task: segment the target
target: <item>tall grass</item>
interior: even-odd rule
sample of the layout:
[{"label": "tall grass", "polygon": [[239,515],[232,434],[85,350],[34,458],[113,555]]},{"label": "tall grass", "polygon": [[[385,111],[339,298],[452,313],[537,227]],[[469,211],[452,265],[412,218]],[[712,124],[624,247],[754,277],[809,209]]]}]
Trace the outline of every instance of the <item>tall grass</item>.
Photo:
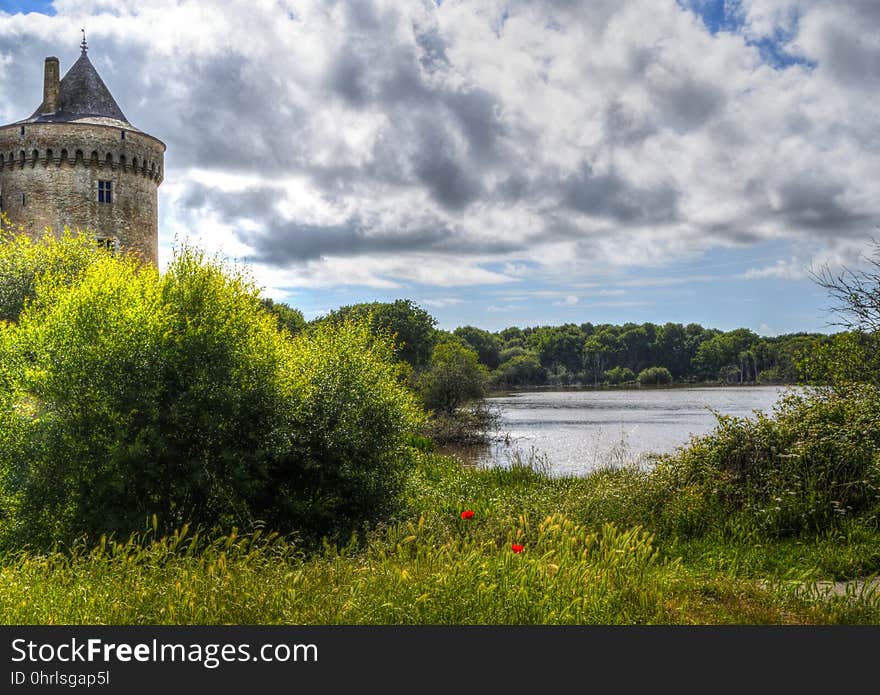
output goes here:
[{"label": "tall grass", "polygon": [[581,477],[550,476],[541,458],[516,457],[507,468],[465,469],[454,459],[419,451],[395,517],[356,536],[344,547],[329,545],[306,554],[294,538],[264,533],[195,533],[186,528],[160,539],[154,532],[46,553],[7,550],[0,558],[0,615],[6,623],[497,624],[880,623],[880,597],[874,582],[858,582],[840,594],[826,590],[832,580],[872,579],[880,570],[877,392],[829,395],[818,401],[789,401],[775,420],[725,421],[717,431],[648,469],[612,466]]},{"label": "tall grass", "polygon": [[[0,612],[7,624],[228,624],[618,624],[695,622],[691,607],[695,584],[677,562],[663,558],[647,532],[640,528],[622,529],[611,523],[592,531],[559,514],[534,523],[521,517],[502,542],[487,540],[477,524],[462,524],[450,535],[429,529],[424,521],[396,525],[373,539],[366,550],[328,548],[320,555],[305,559],[289,541],[274,535],[221,536],[212,540],[183,531],[157,540],[133,537],[125,542],[105,540],[92,548],[79,547],[42,556],[22,553],[6,557],[0,570]],[[761,600],[760,621],[779,622],[787,615],[766,597]],[[742,614],[713,611],[720,621],[742,621]],[[733,582],[724,587],[734,597],[743,594]],[[805,609],[800,617],[811,622],[817,617]],[[514,542],[526,548],[520,553],[512,552]]]}]

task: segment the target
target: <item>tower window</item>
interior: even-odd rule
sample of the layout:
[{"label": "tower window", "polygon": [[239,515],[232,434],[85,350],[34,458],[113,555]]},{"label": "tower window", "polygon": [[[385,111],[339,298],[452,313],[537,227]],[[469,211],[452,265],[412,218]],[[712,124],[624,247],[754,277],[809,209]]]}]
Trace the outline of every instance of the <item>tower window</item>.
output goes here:
[{"label": "tower window", "polygon": [[21,206],[24,207],[26,204],[26,194],[22,191],[20,195]]},{"label": "tower window", "polygon": [[112,181],[98,180],[98,203],[112,204]]},{"label": "tower window", "polygon": [[124,140],[126,139],[126,134],[124,130],[122,131],[121,132],[121,139]]},{"label": "tower window", "polygon": [[20,135],[23,136],[25,135],[25,126],[21,126],[20,129]]}]

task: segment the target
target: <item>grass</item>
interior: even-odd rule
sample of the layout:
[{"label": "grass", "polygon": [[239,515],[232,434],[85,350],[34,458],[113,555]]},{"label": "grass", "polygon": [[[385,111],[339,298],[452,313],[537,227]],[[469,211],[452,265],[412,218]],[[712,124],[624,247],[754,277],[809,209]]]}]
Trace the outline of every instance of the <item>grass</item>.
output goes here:
[{"label": "grass", "polygon": [[465,468],[456,459],[418,451],[395,516],[356,535],[345,547],[301,545],[295,538],[263,533],[197,533],[185,528],[170,536],[157,538],[156,525],[123,541],[103,538],[97,545],[80,544],[50,552],[17,549],[0,554],[0,613],[7,624],[559,624],[880,624],[880,593],[877,582],[856,581],[844,592],[832,590],[837,580],[871,580],[880,572],[880,390],[859,386],[849,391],[787,397],[773,418],[721,418],[715,431],[670,456],[658,458],[651,469],[617,465],[580,477],[553,477],[541,457],[514,457],[508,466],[486,470]]},{"label": "grass", "polygon": [[[819,581],[867,575],[880,568],[880,534],[869,525],[851,519],[825,535],[770,539],[718,531],[686,537],[651,527],[653,496],[646,489],[648,474],[631,469],[607,470],[581,478],[555,478],[521,460],[507,469],[475,470],[462,468],[455,460],[426,453],[409,483],[405,508],[398,517],[344,546],[305,555],[294,540],[274,534],[203,534],[183,529],[171,536],[156,539],[151,530],[122,541],[104,539],[92,548],[82,544],[49,553],[11,551],[0,557],[0,614],[6,624],[845,624],[880,623],[880,598],[874,590],[842,596],[828,595]],[[472,519],[460,518],[464,509],[475,511]],[[514,543],[525,547],[520,554],[511,550]]]}]

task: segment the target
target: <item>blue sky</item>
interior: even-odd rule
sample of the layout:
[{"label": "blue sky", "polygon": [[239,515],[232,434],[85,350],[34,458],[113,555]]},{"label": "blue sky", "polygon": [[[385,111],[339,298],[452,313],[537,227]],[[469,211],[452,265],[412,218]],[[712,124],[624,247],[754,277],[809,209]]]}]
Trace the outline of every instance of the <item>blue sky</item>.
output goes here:
[{"label": "blue sky", "polygon": [[206,0],[0,1],[0,120],[11,123],[30,114],[40,101],[42,58],[58,55],[63,71],[77,58],[80,26],[88,30],[91,58],[131,122],[167,143],[165,180],[160,188],[160,263],[168,262],[175,240],[188,240],[246,265],[266,293],[314,317],[344,304],[409,297],[434,314],[443,329],[468,324],[489,328],[563,323],[694,322],[726,330],[743,326],[764,334],[834,330],[824,294],[810,279],[810,268],[858,266],[880,219],[880,110],[870,96],[880,85],[880,2],[818,0],[445,0],[441,3],[410,0],[229,0],[220,4]]}]

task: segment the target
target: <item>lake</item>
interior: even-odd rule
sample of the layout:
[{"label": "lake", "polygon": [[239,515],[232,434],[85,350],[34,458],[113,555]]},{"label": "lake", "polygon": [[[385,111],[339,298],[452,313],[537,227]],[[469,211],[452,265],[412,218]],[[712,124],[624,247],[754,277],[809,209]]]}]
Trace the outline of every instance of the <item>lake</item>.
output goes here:
[{"label": "lake", "polygon": [[574,390],[518,392],[487,398],[488,404],[500,408],[501,420],[494,440],[489,446],[446,448],[441,452],[455,454],[468,466],[509,466],[517,454],[526,460],[531,454],[541,457],[549,466],[552,475],[582,474],[602,465],[650,465],[649,453],[669,453],[688,442],[691,436],[711,432],[717,421],[714,413],[752,418],[756,410],[769,413],[778,399],[789,387],[774,386],[732,387],[608,390]]}]

